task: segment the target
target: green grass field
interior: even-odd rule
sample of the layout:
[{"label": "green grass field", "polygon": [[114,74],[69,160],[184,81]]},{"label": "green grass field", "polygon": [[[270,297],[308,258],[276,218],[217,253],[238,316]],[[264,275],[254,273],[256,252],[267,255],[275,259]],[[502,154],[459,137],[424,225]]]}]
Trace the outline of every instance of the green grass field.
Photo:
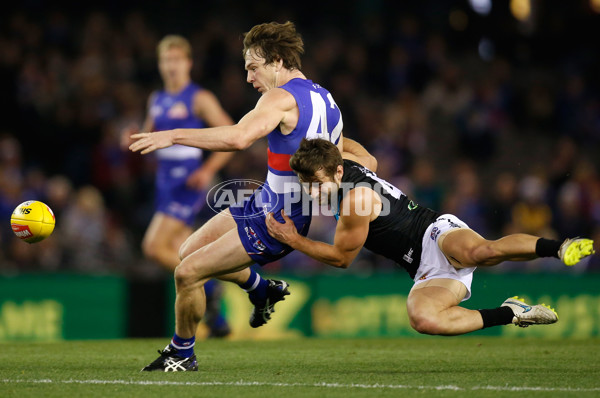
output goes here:
[{"label": "green grass field", "polygon": [[550,397],[600,397],[600,339],[574,340],[518,339],[483,337],[429,337],[399,339],[309,339],[266,341],[203,341],[196,344],[200,368],[200,372],[180,373],[140,373],[140,369],[155,358],[168,341],[143,339],[130,340],[3,344],[0,356],[0,397],[205,397],[345,397],[366,396],[389,397],[512,397],[517,396]]}]

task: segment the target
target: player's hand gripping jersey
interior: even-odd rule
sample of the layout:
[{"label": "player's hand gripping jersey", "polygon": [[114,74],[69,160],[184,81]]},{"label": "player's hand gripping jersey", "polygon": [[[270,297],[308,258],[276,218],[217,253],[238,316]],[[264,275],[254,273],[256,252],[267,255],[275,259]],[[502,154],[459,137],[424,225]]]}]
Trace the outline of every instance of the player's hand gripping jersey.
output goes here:
[{"label": "player's hand gripping jersey", "polygon": [[369,223],[369,231],[364,247],[393,260],[408,271],[411,277],[414,278],[420,263],[422,248],[422,239],[427,228],[441,215],[437,212],[420,206],[411,200],[399,189],[388,182],[380,178],[372,171],[353,161],[344,159],[344,173],[342,179],[342,184],[338,193],[338,204],[349,191],[358,185],[371,188],[381,196],[383,206],[381,214]]}]

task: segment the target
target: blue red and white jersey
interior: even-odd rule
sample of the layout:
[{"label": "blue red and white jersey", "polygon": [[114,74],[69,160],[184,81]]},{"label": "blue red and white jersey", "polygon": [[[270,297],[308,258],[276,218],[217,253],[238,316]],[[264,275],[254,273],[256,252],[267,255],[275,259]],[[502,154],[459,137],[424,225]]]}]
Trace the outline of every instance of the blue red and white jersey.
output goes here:
[{"label": "blue red and white jersey", "polygon": [[[202,149],[180,145],[174,145],[156,151],[158,162],[155,184],[155,210],[181,220],[189,225],[193,224],[196,216],[205,202],[205,194],[194,189],[187,187],[186,182],[189,176],[200,167],[202,159]],[[193,114],[193,100],[196,93],[203,88],[195,84],[191,83],[179,92],[174,94],[162,90],[154,94],[150,102],[149,113],[152,119],[155,131],[169,130],[179,128],[201,128],[206,127],[205,122]]]},{"label": "blue red and white jersey", "polygon": [[268,134],[268,173],[266,182],[248,199],[229,208],[238,226],[238,233],[245,249],[253,260],[262,265],[277,260],[293,250],[269,235],[265,222],[266,212],[272,212],[276,221],[283,222],[280,210],[285,209],[286,213],[293,221],[298,232],[303,236],[307,235],[311,220],[311,207],[306,201],[301,200],[302,190],[298,179],[289,165],[289,160],[298,148],[303,138],[312,139],[321,138],[337,144],[342,133],[343,123],[340,111],[329,92],[313,81],[296,78],[280,87],[293,95],[299,110],[299,118],[295,129],[288,135],[283,135],[278,128]]},{"label": "blue red and white jersey", "polygon": [[[153,120],[155,131],[171,130],[181,128],[202,128],[206,127],[206,123],[193,114],[193,100],[196,93],[203,88],[191,82],[180,92],[173,94],[162,90],[154,94],[149,105],[149,113]],[[174,145],[170,147],[157,150],[156,152],[158,159],[173,160],[180,160],[194,158],[199,159],[202,155],[202,149],[180,145]]]},{"label": "blue red and white jersey", "polygon": [[318,138],[325,139],[335,144],[339,142],[343,127],[343,122],[341,113],[331,94],[324,88],[310,80],[296,78],[280,87],[294,96],[299,110],[299,118],[295,129],[289,134],[284,136],[278,128],[268,135],[268,169],[266,189],[276,194],[282,194],[289,193],[290,187],[295,184],[297,189],[299,182],[297,177],[289,165],[289,160],[298,148],[303,138],[311,139]]}]

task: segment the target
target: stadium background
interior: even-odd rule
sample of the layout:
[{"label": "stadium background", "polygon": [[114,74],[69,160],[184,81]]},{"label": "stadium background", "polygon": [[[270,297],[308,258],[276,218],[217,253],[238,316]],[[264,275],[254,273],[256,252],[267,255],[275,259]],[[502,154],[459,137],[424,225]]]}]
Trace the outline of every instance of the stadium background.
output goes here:
[{"label": "stadium background", "polygon": [[[5,227],[0,229],[0,341],[153,336],[168,336],[172,323],[172,278],[141,256],[139,243],[152,214],[153,159],[119,150],[120,129],[143,118],[148,94],[160,86],[154,46],[163,35],[176,32],[190,38],[194,52],[193,79],[216,93],[225,108],[236,120],[253,107],[259,95],[245,82],[240,35],[258,22],[294,20],[306,43],[302,69],[308,77],[331,90],[345,118],[344,134],[364,144],[379,159],[379,175],[401,187],[420,204],[455,214],[489,239],[517,231],[552,237],[589,236],[600,242],[600,48],[600,1],[551,2],[519,0],[489,2],[481,1],[435,1],[413,2],[372,1],[288,3],[260,1],[249,4],[235,1],[109,2],[74,6],[65,3],[30,0],[4,10],[0,18],[0,213]],[[263,269],[266,274],[285,275],[294,281],[294,294],[277,315],[283,321],[253,334],[245,325],[247,311],[236,287],[228,288],[225,303],[239,337],[276,337],[294,335],[410,335],[403,306],[411,281],[390,262],[364,251],[348,271],[332,270],[296,252]],[[552,303],[575,324],[566,329],[558,324],[535,333],[581,337],[600,334],[599,255],[571,269],[552,259],[502,265],[490,271],[477,270],[475,293],[468,306],[497,305],[510,294],[528,294]],[[58,217],[53,237],[32,247],[14,238],[7,222],[15,205],[33,198],[49,203]],[[262,142],[237,155],[219,177],[265,179],[266,145]],[[311,237],[330,241],[334,221],[315,217]],[[336,287],[329,297],[325,284]]]}]

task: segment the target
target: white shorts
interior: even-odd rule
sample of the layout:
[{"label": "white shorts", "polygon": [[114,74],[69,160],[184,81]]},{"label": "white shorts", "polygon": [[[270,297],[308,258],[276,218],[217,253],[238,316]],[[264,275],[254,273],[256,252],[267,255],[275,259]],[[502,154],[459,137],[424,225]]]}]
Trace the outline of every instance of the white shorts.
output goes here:
[{"label": "white shorts", "polygon": [[462,228],[469,228],[468,225],[455,216],[450,214],[444,214],[437,218],[436,221],[429,225],[423,236],[421,260],[414,279],[416,285],[428,280],[441,278],[458,280],[465,285],[467,292],[462,301],[468,300],[471,296],[471,284],[476,267],[463,268],[459,269],[452,266],[441,250],[438,245],[438,238],[444,233],[453,229]]}]

